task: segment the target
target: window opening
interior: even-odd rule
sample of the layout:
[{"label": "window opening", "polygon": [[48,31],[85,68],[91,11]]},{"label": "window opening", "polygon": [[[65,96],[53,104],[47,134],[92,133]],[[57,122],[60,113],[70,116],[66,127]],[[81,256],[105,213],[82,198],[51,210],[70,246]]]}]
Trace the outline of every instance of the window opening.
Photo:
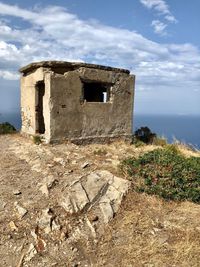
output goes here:
[{"label": "window opening", "polygon": [[88,102],[100,102],[105,103],[110,101],[110,90],[111,86],[107,84],[103,83],[93,82],[85,82],[84,80],[83,85],[83,99]]}]

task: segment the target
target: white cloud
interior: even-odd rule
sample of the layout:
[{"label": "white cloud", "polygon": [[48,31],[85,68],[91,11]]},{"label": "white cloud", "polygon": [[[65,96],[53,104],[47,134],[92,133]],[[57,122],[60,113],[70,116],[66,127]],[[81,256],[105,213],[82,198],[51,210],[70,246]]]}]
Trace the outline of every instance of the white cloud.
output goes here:
[{"label": "white cloud", "polygon": [[153,20],[151,24],[151,25],[153,28],[155,33],[163,36],[167,34],[166,30],[165,30],[169,23],[177,23],[177,19],[173,16],[169,9],[169,7],[164,0],[140,0],[140,1],[146,8],[154,10],[161,16],[162,15],[165,20],[165,23],[160,21],[161,20]]},{"label": "white cloud", "polygon": [[167,24],[165,24],[162,22],[158,20],[153,20],[151,24],[153,26],[155,34],[156,33],[162,35],[166,35],[166,31],[165,30],[167,26]]},{"label": "white cloud", "polygon": [[15,73],[17,72],[5,71],[7,70],[4,71],[0,70],[0,78],[2,78],[6,80],[18,80],[19,78],[19,74]]},{"label": "white cloud", "polygon": [[169,9],[169,7],[164,0],[140,0],[140,1],[143,5],[149,9],[153,9],[159,13],[160,14],[164,15],[165,19],[169,21],[170,22],[177,22],[176,18],[172,15]]},{"label": "white cloud", "polygon": [[[21,66],[33,61],[48,60],[64,60],[87,61],[89,62],[127,68],[137,75],[137,86],[142,91],[158,90],[164,88],[179,87],[185,90],[193,90],[199,86],[200,76],[200,54],[199,49],[191,44],[160,44],[152,41],[133,31],[107,26],[95,21],[85,21],[80,19],[75,15],[62,8],[54,6],[45,8],[40,10],[26,10],[18,7],[0,3],[0,13],[4,16],[9,15],[10,21],[1,20],[0,27],[0,77],[7,79],[18,79],[17,69]],[[12,20],[16,16],[23,20],[29,22],[26,28],[13,27]],[[157,32],[164,33],[166,26],[154,21]],[[160,6],[158,10],[164,12],[165,8]]]}]

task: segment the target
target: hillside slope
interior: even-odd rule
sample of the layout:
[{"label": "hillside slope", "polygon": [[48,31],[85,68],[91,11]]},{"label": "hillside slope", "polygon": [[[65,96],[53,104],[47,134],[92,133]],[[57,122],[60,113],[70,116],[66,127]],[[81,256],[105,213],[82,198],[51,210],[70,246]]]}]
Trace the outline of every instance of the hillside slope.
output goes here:
[{"label": "hillside slope", "polygon": [[[152,146],[138,148],[119,142],[107,145],[99,145],[77,146],[73,144],[51,145],[36,145],[30,140],[17,135],[0,136],[0,248],[1,266],[32,266],[36,267],[51,266],[144,266],[152,267],[161,266],[199,266],[200,258],[200,229],[199,224],[200,210],[199,205],[188,202],[167,202],[156,197],[137,193],[130,190],[126,193],[128,182],[122,176],[118,168],[120,161],[131,154],[136,156],[156,148]],[[91,190],[85,192],[87,200],[91,199],[90,194],[97,190],[93,200],[84,202],[82,188],[75,203],[65,201],[64,207],[62,203],[63,195],[77,193],[75,187],[81,182],[85,187],[92,176],[95,180],[97,176],[103,178],[96,181]],[[183,153],[188,156],[197,154],[182,148]],[[121,189],[126,197],[118,193]],[[99,191],[98,184],[101,183]],[[122,196],[123,200],[120,206]]]}]

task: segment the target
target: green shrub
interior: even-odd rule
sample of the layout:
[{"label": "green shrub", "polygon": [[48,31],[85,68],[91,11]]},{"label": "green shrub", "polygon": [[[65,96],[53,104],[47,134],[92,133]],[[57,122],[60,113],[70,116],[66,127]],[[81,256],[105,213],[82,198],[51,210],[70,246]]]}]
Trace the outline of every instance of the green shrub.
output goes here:
[{"label": "green shrub", "polygon": [[8,122],[4,122],[6,123],[1,123],[0,126],[0,134],[7,134],[16,133],[16,131],[15,127]]},{"label": "green shrub", "polygon": [[151,144],[156,136],[156,134],[151,132],[151,131],[148,127],[144,126],[146,127],[142,127],[135,131],[133,138],[133,143],[137,143],[135,142],[140,141],[146,144]]},{"label": "green shrub", "polygon": [[37,144],[38,145],[42,143],[42,140],[40,136],[39,135],[35,135],[34,134],[33,139],[34,144]]},{"label": "green shrub", "polygon": [[169,145],[163,149],[157,149],[153,151],[146,153],[138,158],[129,158],[123,161],[121,165],[122,170],[129,176],[132,182],[134,189],[139,192],[145,192],[149,194],[155,194],[160,196],[166,199],[179,200],[189,200],[195,202],[200,203],[200,158],[196,157],[185,158],[179,151],[175,145]]}]

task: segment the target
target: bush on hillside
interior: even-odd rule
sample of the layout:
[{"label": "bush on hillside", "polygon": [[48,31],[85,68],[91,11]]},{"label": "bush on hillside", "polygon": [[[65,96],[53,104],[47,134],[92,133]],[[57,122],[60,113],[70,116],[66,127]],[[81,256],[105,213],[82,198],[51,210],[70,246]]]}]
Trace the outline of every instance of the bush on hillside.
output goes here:
[{"label": "bush on hillside", "polygon": [[196,157],[185,158],[178,150],[175,145],[168,145],[163,149],[157,149],[153,151],[146,153],[138,158],[129,158],[123,161],[121,165],[123,172],[127,174],[130,178],[132,182],[134,190],[141,192],[145,192],[149,194],[153,194],[158,195],[166,199],[177,200],[189,200],[195,202],[200,203],[200,158]]},{"label": "bush on hillside", "polygon": [[6,123],[1,123],[0,126],[0,134],[6,134],[15,133],[16,131],[15,127],[8,122],[4,122]]},{"label": "bush on hillside", "polygon": [[153,143],[154,138],[156,138],[156,134],[151,132],[151,130],[146,126],[144,127],[142,127],[135,131],[133,138],[133,143],[142,142],[146,144],[150,144]]}]

